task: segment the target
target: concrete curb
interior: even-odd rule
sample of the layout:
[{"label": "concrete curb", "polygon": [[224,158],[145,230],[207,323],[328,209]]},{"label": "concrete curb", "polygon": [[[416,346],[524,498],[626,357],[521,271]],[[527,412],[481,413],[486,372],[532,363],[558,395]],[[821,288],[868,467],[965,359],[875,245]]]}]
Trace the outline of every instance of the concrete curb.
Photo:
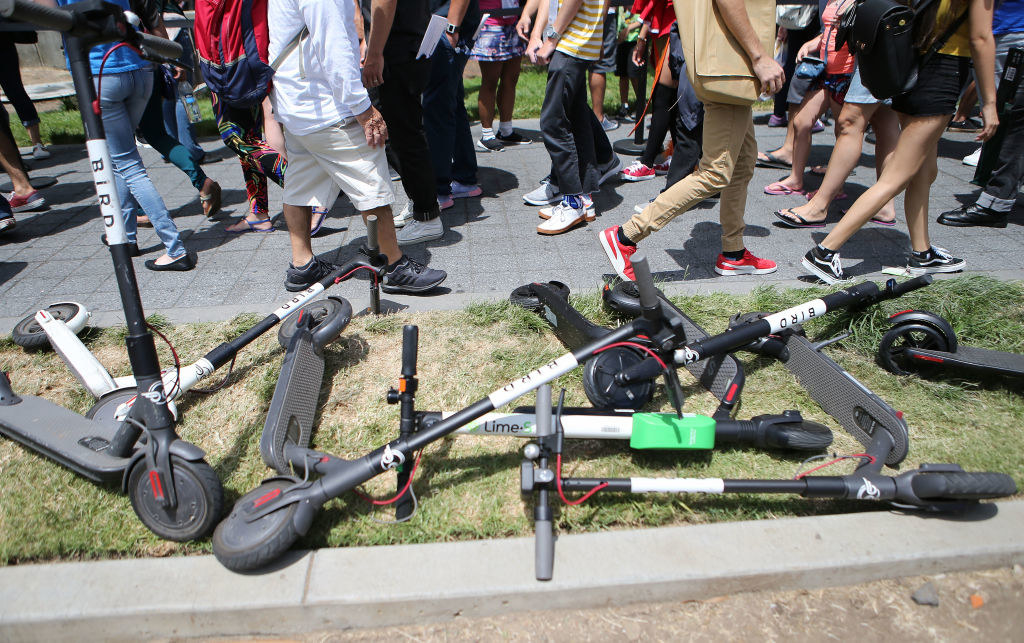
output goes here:
[{"label": "concrete curb", "polygon": [[533,539],[518,539],[381,547],[331,549],[296,553],[281,567],[259,575],[237,575],[222,568],[212,556],[31,565],[0,569],[0,640],[117,640],[162,637],[292,634],[333,629],[368,628],[492,615],[522,610],[595,607],[633,602],[699,599],[745,591],[805,589],[860,583],[884,578],[990,568],[1024,563],[1024,500],[981,505],[954,519],[875,512],[562,536],[556,545],[555,580],[543,584],[533,579]]}]

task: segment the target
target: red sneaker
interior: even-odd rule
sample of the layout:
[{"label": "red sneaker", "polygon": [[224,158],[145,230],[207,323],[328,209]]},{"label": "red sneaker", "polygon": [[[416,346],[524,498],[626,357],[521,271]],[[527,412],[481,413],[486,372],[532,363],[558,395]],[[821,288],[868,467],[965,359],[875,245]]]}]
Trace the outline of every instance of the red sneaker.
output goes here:
[{"label": "red sneaker", "polygon": [[638,247],[624,245],[618,239],[619,226],[613,226],[604,230],[600,234],[601,244],[615,271],[621,278],[631,281],[636,279],[630,258],[636,251]]},{"label": "red sneaker", "polygon": [[38,190],[34,190],[27,195],[23,196],[16,195],[12,193],[7,197],[12,210],[15,213],[36,209],[44,206],[46,202],[44,197],[40,194]]},{"label": "red sneaker", "polygon": [[727,259],[724,255],[720,254],[717,259],[715,270],[718,274],[724,275],[765,274],[774,273],[777,269],[777,264],[773,261],[757,257],[745,249],[743,257],[738,260]]},{"label": "red sneaker", "polygon": [[671,163],[671,158],[661,163],[656,163],[652,168],[657,176],[667,175],[669,171]]},{"label": "red sneaker", "polygon": [[621,171],[622,179],[628,181],[642,181],[655,178],[656,172],[654,168],[647,166],[638,160]]}]

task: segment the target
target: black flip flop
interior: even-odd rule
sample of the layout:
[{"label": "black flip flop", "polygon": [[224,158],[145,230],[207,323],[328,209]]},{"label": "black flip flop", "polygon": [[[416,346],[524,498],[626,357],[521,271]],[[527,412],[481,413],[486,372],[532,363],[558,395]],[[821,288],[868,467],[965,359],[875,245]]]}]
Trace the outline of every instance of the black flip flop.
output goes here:
[{"label": "black flip flop", "polygon": [[[794,212],[792,208],[787,208],[773,213],[781,222],[784,227],[793,228],[823,228],[827,225],[824,221],[820,222],[810,222]],[[791,216],[784,216],[786,212]]]},{"label": "black flip flop", "polygon": [[755,165],[758,167],[789,170],[792,169],[792,162],[787,162],[777,157],[771,152],[764,152],[766,159],[757,158]]}]

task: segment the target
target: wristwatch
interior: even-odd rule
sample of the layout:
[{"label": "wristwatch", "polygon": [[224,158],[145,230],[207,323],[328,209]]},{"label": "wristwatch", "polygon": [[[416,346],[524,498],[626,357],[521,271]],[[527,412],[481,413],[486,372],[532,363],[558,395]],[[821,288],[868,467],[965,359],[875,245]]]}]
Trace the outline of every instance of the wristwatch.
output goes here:
[{"label": "wristwatch", "polygon": [[459,30],[459,26],[451,23],[449,22],[446,27],[446,32],[449,34],[456,34]]},{"label": "wristwatch", "polygon": [[556,42],[561,38],[560,34],[555,31],[552,26],[549,25],[544,31],[543,36],[545,40],[552,40]]}]

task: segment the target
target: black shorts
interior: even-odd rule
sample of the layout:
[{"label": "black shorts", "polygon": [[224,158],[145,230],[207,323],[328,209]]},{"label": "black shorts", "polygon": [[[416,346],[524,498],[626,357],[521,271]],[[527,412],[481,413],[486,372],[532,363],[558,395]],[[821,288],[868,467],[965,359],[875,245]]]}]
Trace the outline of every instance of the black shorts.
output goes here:
[{"label": "black shorts", "polygon": [[957,103],[970,74],[971,62],[969,58],[953,56],[945,54],[935,54],[918,73],[918,82],[909,92],[892,97],[892,108],[899,113],[911,116],[928,116],[951,115],[955,112]]},{"label": "black shorts", "polygon": [[627,77],[631,79],[640,78],[645,65],[637,66],[632,61],[632,52],[636,43],[622,42],[617,45],[615,75],[618,77]]}]

